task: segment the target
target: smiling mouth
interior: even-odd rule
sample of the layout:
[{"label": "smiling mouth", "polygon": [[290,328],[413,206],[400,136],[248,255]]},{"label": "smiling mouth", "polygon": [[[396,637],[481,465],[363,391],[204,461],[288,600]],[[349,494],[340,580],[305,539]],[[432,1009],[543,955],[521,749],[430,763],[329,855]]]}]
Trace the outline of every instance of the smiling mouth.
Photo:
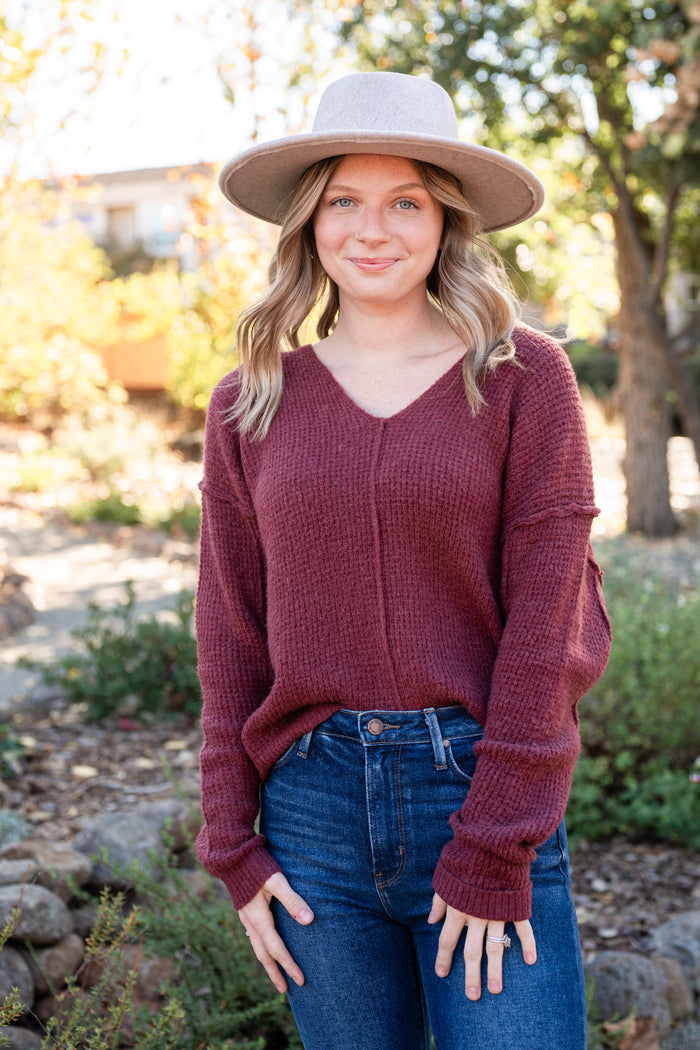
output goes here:
[{"label": "smiling mouth", "polygon": [[367,272],[380,272],[389,268],[396,262],[396,258],[353,258],[350,260],[357,268]]}]

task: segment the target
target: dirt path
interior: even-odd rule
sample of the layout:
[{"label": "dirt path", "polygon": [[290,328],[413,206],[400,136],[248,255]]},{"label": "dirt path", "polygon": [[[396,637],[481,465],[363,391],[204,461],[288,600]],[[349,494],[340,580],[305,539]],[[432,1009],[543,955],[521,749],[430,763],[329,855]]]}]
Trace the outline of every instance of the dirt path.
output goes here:
[{"label": "dirt path", "polygon": [[20,702],[43,695],[37,675],[17,666],[20,656],[49,661],[75,647],[71,632],[84,624],[90,601],[108,608],[124,600],[126,581],[132,581],[135,587],[137,611],[144,616],[172,606],[179,590],[195,588],[197,543],[173,539],[164,534],[133,527],[69,527],[55,515],[48,518],[21,505],[0,506],[0,564],[9,564],[28,579],[27,592],[37,611],[36,622],[0,643],[0,715]]}]

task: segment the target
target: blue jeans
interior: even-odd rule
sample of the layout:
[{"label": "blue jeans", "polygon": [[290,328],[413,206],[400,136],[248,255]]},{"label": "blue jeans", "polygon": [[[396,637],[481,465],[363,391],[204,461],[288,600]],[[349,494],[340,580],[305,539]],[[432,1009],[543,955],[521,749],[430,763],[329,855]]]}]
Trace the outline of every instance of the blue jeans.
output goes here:
[{"label": "blue jeans", "polygon": [[272,902],[277,928],[306,977],[303,988],[290,983],[290,1003],[306,1050],[429,1050],[432,1030],[437,1050],[586,1050],[584,981],[577,925],[571,896],[564,825],[539,849],[532,865],[533,911],[531,920],[538,947],[538,962],[526,966],[513,926],[506,926],[513,945],[504,951],[502,994],[487,992],[485,965],[479,1002],[466,999],[462,937],[448,978],[438,978],[433,971],[441,924],[427,925],[432,897],[431,880],[442,846],[452,836],[447,817],[463,803],[476,763],[473,747],[483,730],[461,707],[408,712],[356,712],[341,710],[292,745],[273,767],[262,791],[261,828],[285,875],[314,911],[316,919],[308,926],[298,925],[276,901]]}]

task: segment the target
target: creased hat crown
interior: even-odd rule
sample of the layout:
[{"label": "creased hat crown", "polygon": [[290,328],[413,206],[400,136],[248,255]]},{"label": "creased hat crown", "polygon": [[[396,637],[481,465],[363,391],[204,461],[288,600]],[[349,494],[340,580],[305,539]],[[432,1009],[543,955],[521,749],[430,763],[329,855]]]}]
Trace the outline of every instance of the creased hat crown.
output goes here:
[{"label": "creased hat crown", "polygon": [[353,75],[330,84],[321,98],[313,127],[313,133],[364,132],[382,132],[443,137],[459,140],[457,117],[450,97],[437,83],[426,79],[399,74],[367,73]]}]

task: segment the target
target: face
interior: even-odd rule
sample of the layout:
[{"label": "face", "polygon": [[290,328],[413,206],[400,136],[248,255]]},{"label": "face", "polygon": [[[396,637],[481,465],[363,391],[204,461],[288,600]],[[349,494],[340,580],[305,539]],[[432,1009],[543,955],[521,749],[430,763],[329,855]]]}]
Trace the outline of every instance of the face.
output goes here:
[{"label": "face", "polygon": [[345,156],[332,174],[314,214],[313,223],[318,257],[326,272],[338,286],[342,303],[349,300],[380,305],[398,305],[408,297],[416,295],[425,296],[426,280],[434,264],[443,233],[443,209],[425,188],[413,162],[405,158],[367,154]]}]

